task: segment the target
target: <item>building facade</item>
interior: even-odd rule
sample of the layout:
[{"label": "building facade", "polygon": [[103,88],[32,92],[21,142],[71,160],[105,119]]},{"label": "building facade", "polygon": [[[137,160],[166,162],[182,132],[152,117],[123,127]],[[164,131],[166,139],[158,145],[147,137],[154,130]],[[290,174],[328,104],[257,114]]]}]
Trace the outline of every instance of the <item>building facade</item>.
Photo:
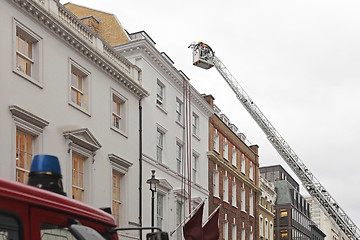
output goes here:
[{"label": "building facade", "polygon": [[216,112],[211,117],[209,123],[209,138],[210,146],[207,154],[209,163],[209,212],[214,211],[221,203],[219,219],[220,239],[231,239],[252,240],[259,239],[259,223],[258,219],[259,213],[259,206],[258,204],[261,193],[259,186],[259,179],[258,170],[259,166],[258,149],[257,145],[248,146],[245,142],[245,136],[239,132],[236,126],[230,123],[229,119],[214,105],[214,98],[210,95],[205,97]]},{"label": "building facade", "polygon": [[317,226],[326,235],[324,239],[327,240],[344,240],[349,238],[347,237],[342,232],[337,226],[332,223],[332,222],[325,214],[320,207],[313,198],[309,196],[310,197],[306,197],[306,201],[309,203],[310,207],[310,211],[311,219]]},{"label": "building facade", "polygon": [[[185,74],[174,67],[174,62],[163,52],[157,50],[155,43],[145,31],[129,34],[131,41],[114,47],[116,51],[122,54],[130,61],[142,69],[143,86],[151,95],[142,101],[142,106],[144,119],[143,124],[143,176],[150,176],[151,169],[156,169],[156,176],[161,182],[157,192],[157,214],[156,225],[171,234],[170,239],[183,239],[183,234],[181,225],[192,210],[208,197],[209,192],[208,185],[207,158],[206,154],[208,147],[208,120],[213,112],[212,108],[190,83],[188,78]],[[144,204],[146,204],[146,199],[150,199],[150,192],[144,189]],[[150,219],[150,211],[144,211],[144,223]],[[207,208],[204,208],[204,217],[208,214]],[[142,188],[147,189],[148,187],[145,183]],[[143,209],[150,209],[144,206]]]},{"label": "building facade", "polygon": [[300,193],[298,183],[279,165],[274,166],[264,167],[260,167],[260,175],[270,181],[273,181],[276,191],[277,196],[275,206],[274,235],[274,240],[299,239],[310,240],[312,236],[311,231],[310,208],[304,197]]},{"label": "building facade", "polygon": [[274,184],[260,176],[259,180],[261,192],[259,204],[259,239],[272,240],[274,239],[274,227],[275,211],[276,193]]},{"label": "building facade", "polygon": [[112,207],[115,220],[120,225],[126,227],[138,222],[139,213],[138,202],[139,196],[132,183],[138,182],[139,170],[139,143],[139,102],[149,94],[141,85],[141,70],[126,59],[111,49],[111,45],[56,0],[13,1],[4,0],[0,9],[0,20],[2,24],[2,34],[0,50],[3,59],[0,65],[0,122],[1,142],[0,151],[2,158],[0,172],[0,177],[26,183],[32,158],[35,154],[49,154],[57,156],[60,160],[64,188],[67,196],[97,207]]}]

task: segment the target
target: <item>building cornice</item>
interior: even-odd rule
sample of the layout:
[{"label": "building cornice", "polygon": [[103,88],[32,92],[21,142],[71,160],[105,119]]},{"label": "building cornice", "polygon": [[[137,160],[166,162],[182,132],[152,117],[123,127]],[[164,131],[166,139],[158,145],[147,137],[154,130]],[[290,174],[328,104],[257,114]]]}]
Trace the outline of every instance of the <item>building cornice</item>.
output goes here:
[{"label": "building cornice", "polygon": [[122,56],[115,52],[109,44],[98,34],[93,31],[60,3],[59,0],[7,0],[13,3],[24,12],[51,32],[64,42],[69,45],[79,53],[90,61],[135,95],[140,99],[149,95],[146,90],[141,87],[141,70]]},{"label": "building cornice", "polygon": [[180,91],[182,92],[184,87],[184,83],[187,82],[190,87],[191,99],[194,104],[206,114],[207,117],[210,117],[214,112],[210,105],[203,97],[189,82],[190,79],[181,71],[177,70],[173,65],[172,60],[165,54],[158,51],[155,46],[154,43],[146,38],[142,38],[140,39],[132,40],[131,42],[125,43],[114,47],[114,50],[118,51],[122,55],[134,55],[139,54],[145,58],[149,62],[159,70],[166,78],[170,80],[173,85]]}]

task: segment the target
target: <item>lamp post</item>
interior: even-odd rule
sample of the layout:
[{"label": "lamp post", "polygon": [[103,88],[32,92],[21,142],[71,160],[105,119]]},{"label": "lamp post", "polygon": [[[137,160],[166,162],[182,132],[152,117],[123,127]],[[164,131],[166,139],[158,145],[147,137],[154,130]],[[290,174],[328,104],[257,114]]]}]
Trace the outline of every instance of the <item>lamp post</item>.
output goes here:
[{"label": "lamp post", "polygon": [[[152,193],[152,202],[151,219],[151,226],[154,227],[154,205],[155,197],[156,187],[159,182],[160,182],[159,180],[155,178],[155,170],[151,170],[152,174],[150,179],[148,179],[146,183],[148,183],[150,186],[150,190]],[[154,229],[152,229],[152,232],[154,232]]]}]

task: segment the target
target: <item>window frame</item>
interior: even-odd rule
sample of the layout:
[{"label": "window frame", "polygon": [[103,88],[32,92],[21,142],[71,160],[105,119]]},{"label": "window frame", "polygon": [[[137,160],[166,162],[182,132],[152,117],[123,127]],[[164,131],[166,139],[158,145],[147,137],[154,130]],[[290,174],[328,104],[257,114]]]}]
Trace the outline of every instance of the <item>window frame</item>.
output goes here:
[{"label": "window frame", "polygon": [[[117,132],[125,137],[127,137],[128,127],[128,99],[117,91],[115,89],[111,88],[111,106],[110,123],[111,129]],[[115,100],[119,103],[120,111],[120,116],[118,113],[114,113],[114,109],[113,109]],[[114,117],[116,117],[120,118],[119,124],[120,126],[118,127],[114,126]]]},{"label": "window frame", "polygon": [[237,207],[237,185],[235,181],[235,177],[233,182],[232,180],[232,206]]},{"label": "window frame", "polygon": [[176,108],[175,106],[176,112],[175,110],[176,118],[175,116],[176,122],[177,122],[181,124],[182,126],[183,122],[183,103],[180,99],[176,98]]},{"label": "window frame", "polygon": [[235,146],[234,146],[231,148],[232,152],[232,158],[231,156],[232,161],[232,165],[236,168],[237,168],[237,151]]},{"label": "window frame", "polygon": [[165,136],[165,132],[163,131],[159,128],[157,128],[156,141],[156,161],[160,163],[164,163],[163,158],[164,160],[164,148]]},{"label": "window frame", "polygon": [[218,133],[216,132],[218,131],[214,131],[213,136],[213,148],[215,152],[220,153],[219,149],[220,149],[219,147],[220,143],[219,141],[220,137]]},{"label": "window frame", "polygon": [[227,175],[224,175],[223,178],[223,201],[228,202],[229,202],[229,179]]},{"label": "window frame", "polygon": [[[86,69],[74,60],[70,58],[69,59],[69,90],[68,103],[73,107],[81,111],[89,116],[91,116],[91,72]],[[75,86],[73,86],[72,82],[73,72],[82,77],[82,89],[79,89]],[[73,101],[72,96],[72,92],[75,91],[83,95],[81,99],[81,105]],[[84,103],[83,105],[83,101],[85,102],[86,100],[86,104]]]},{"label": "window frame", "polygon": [[242,154],[241,159],[241,167],[240,165],[241,169],[241,174],[242,172],[245,176],[246,174],[246,159],[244,154]]},{"label": "window frame", "polygon": [[219,172],[218,170],[214,170],[213,173],[213,193],[214,197],[220,198],[218,197],[220,197],[219,194],[220,191],[219,186],[220,182],[219,184]]},{"label": "window frame", "polygon": [[[157,227],[161,228],[162,230],[163,228],[163,226],[165,218],[165,199],[166,195],[161,193],[157,193],[157,194],[156,198],[157,196],[156,213],[156,223]],[[159,215],[159,196],[161,196],[162,200],[162,208],[161,206],[162,215]],[[159,218],[161,221],[160,220],[161,224],[160,226],[159,224]]]},{"label": "window frame", "polygon": [[250,161],[249,166],[249,179],[253,181],[254,181],[254,168],[252,163]]},{"label": "window frame", "polygon": [[242,187],[241,190],[241,210],[242,212],[246,212],[246,191],[244,187]]},{"label": "window frame", "polygon": [[[43,88],[43,53],[42,55],[43,49],[43,38],[30,29],[15,18],[13,18],[14,27],[13,30],[13,72],[32,83],[41,88]],[[17,50],[17,35],[18,33],[30,42],[32,43],[31,51],[33,56],[30,58],[26,57],[27,59],[31,61],[31,76],[22,71],[18,70],[17,63],[17,57],[19,52],[22,57],[25,57],[23,53]]]},{"label": "window frame", "polygon": [[[129,169],[133,164],[130,162],[120,157],[115,154],[108,154],[109,162],[110,160],[111,170],[110,168],[111,174],[109,174],[109,181],[111,182],[111,186],[113,186],[113,178],[112,174],[114,171],[120,175],[120,195],[119,222],[119,226],[121,226],[125,224],[127,212],[126,204],[127,194],[127,182],[128,182],[127,178]],[[112,205],[113,197],[113,191],[111,191],[111,195],[110,197],[111,201],[111,205],[109,206],[114,206]],[[112,209],[112,213],[114,214],[114,209]]]},{"label": "window frame", "polygon": [[176,169],[178,174],[182,174],[183,168],[183,159],[184,151],[183,144],[177,141],[176,144],[176,153],[175,151],[176,157]]},{"label": "window frame", "polygon": [[229,161],[229,150],[228,152],[229,148],[229,145],[226,138],[224,138],[223,141],[223,158],[228,161]]},{"label": "window frame", "polygon": [[[165,85],[159,80],[157,80],[156,91],[156,102],[157,106],[161,107],[161,108],[165,109],[165,101],[166,103],[165,94]],[[158,91],[161,90],[160,92]]]},{"label": "window frame", "polygon": [[200,129],[200,121],[199,116],[195,113],[193,111],[192,116],[192,134],[195,136],[199,136],[200,131],[199,127]]},{"label": "window frame", "polygon": [[191,174],[192,180],[192,182],[195,183],[199,183],[199,163],[200,155],[197,153],[193,152],[192,157],[192,162],[191,166],[192,170],[192,176]]},{"label": "window frame", "polygon": [[43,140],[42,134],[45,127],[49,125],[49,122],[21,108],[16,105],[12,105],[8,107],[11,113],[14,123],[13,132],[14,136],[13,145],[13,150],[12,154],[15,158],[12,165],[14,170],[11,174],[14,174],[12,179],[16,181],[17,180],[16,171],[16,156],[17,152],[16,147],[16,134],[18,130],[32,136],[33,140],[32,147],[32,154],[34,155],[39,153],[42,149],[43,144]]}]

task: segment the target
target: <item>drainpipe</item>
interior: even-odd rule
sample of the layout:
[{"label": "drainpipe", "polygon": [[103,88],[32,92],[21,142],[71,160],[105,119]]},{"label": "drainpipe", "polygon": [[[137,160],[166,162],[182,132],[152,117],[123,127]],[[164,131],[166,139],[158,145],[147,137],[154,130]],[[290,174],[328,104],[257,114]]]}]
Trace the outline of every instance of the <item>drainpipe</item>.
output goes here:
[{"label": "drainpipe", "polygon": [[[142,113],[141,98],[139,101],[139,224],[141,228],[142,226]],[[140,236],[140,240],[142,240],[142,231],[140,228],[139,232]]]}]

